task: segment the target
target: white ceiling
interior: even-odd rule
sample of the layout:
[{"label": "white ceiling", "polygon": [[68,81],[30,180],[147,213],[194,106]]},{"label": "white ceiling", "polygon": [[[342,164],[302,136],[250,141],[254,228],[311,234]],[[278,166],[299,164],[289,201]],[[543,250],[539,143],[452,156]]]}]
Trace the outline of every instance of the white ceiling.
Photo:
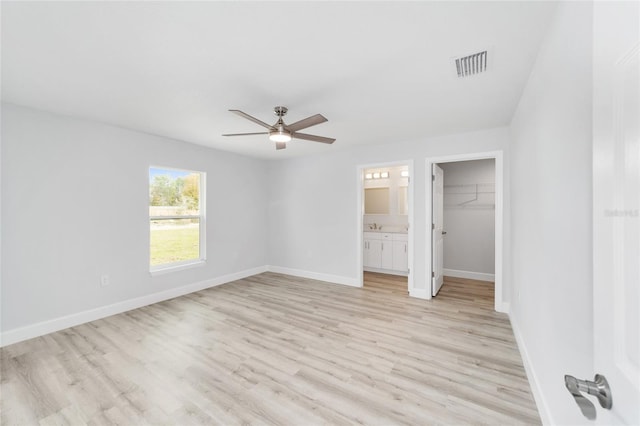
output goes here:
[{"label": "white ceiling", "polygon": [[[546,2],[480,2],[42,2],[2,2],[2,99],[8,102],[94,120],[260,158],[282,158],[327,152],[363,144],[393,143],[428,136],[508,125],[531,69],[555,4]],[[270,123],[277,121],[271,109],[278,104],[290,108],[285,121],[290,123],[319,112],[330,120],[303,132],[336,138],[334,145],[293,140],[286,150],[277,151],[265,136],[226,138],[221,133],[260,131],[264,129],[227,111],[236,108]],[[458,80],[451,57],[469,54],[489,47],[489,71],[484,75]]]}]

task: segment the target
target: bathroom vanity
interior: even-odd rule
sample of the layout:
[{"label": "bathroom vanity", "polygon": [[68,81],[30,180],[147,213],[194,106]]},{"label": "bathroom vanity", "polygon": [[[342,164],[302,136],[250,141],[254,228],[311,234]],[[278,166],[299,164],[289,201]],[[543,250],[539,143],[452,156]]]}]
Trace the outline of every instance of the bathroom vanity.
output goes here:
[{"label": "bathroom vanity", "polygon": [[406,276],[408,273],[408,237],[406,232],[391,232],[370,231],[364,232],[363,245],[363,265],[365,271],[378,272]]}]

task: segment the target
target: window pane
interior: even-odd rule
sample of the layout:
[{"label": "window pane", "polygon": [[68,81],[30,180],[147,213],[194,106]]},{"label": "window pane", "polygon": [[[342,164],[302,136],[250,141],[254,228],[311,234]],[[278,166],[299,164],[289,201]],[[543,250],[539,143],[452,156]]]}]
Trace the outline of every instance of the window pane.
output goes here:
[{"label": "window pane", "polygon": [[151,266],[199,259],[200,254],[199,239],[200,228],[199,219],[193,219],[159,220],[151,220],[150,229],[150,260]]},{"label": "window pane", "polygon": [[201,194],[201,187],[204,183],[205,172],[165,168],[149,167],[149,205],[150,227],[150,265],[152,270],[159,270],[164,267],[169,267],[180,264],[188,264],[205,258],[205,243],[199,239],[204,233],[205,220],[202,214],[204,210],[204,194]]},{"label": "window pane", "polygon": [[200,173],[187,171],[154,168],[150,168],[149,177],[149,213],[151,217],[162,216],[172,216],[199,215],[200,201]]}]

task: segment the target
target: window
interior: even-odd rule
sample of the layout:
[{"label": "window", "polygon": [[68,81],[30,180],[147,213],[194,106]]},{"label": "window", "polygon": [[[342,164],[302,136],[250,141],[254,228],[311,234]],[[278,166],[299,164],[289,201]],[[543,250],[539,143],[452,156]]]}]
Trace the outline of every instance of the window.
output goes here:
[{"label": "window", "polygon": [[154,167],[149,168],[149,212],[150,234],[150,272],[172,269],[204,262],[205,258],[205,205],[204,194],[205,172],[192,171]]}]

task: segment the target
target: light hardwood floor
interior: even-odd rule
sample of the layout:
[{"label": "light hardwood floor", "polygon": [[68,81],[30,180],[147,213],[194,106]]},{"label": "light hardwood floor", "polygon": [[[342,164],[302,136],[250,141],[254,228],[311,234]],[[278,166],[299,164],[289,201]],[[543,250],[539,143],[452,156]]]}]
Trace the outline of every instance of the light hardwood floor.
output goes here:
[{"label": "light hardwood floor", "polygon": [[332,424],[411,425],[446,424],[540,424],[539,419],[507,316],[492,311],[493,285],[465,280],[447,280],[438,297],[430,301],[408,298],[405,278],[366,272],[364,289],[354,288],[272,273],[258,275],[2,348],[1,425],[118,424],[127,425],[150,424],[269,424],[292,425]]}]

